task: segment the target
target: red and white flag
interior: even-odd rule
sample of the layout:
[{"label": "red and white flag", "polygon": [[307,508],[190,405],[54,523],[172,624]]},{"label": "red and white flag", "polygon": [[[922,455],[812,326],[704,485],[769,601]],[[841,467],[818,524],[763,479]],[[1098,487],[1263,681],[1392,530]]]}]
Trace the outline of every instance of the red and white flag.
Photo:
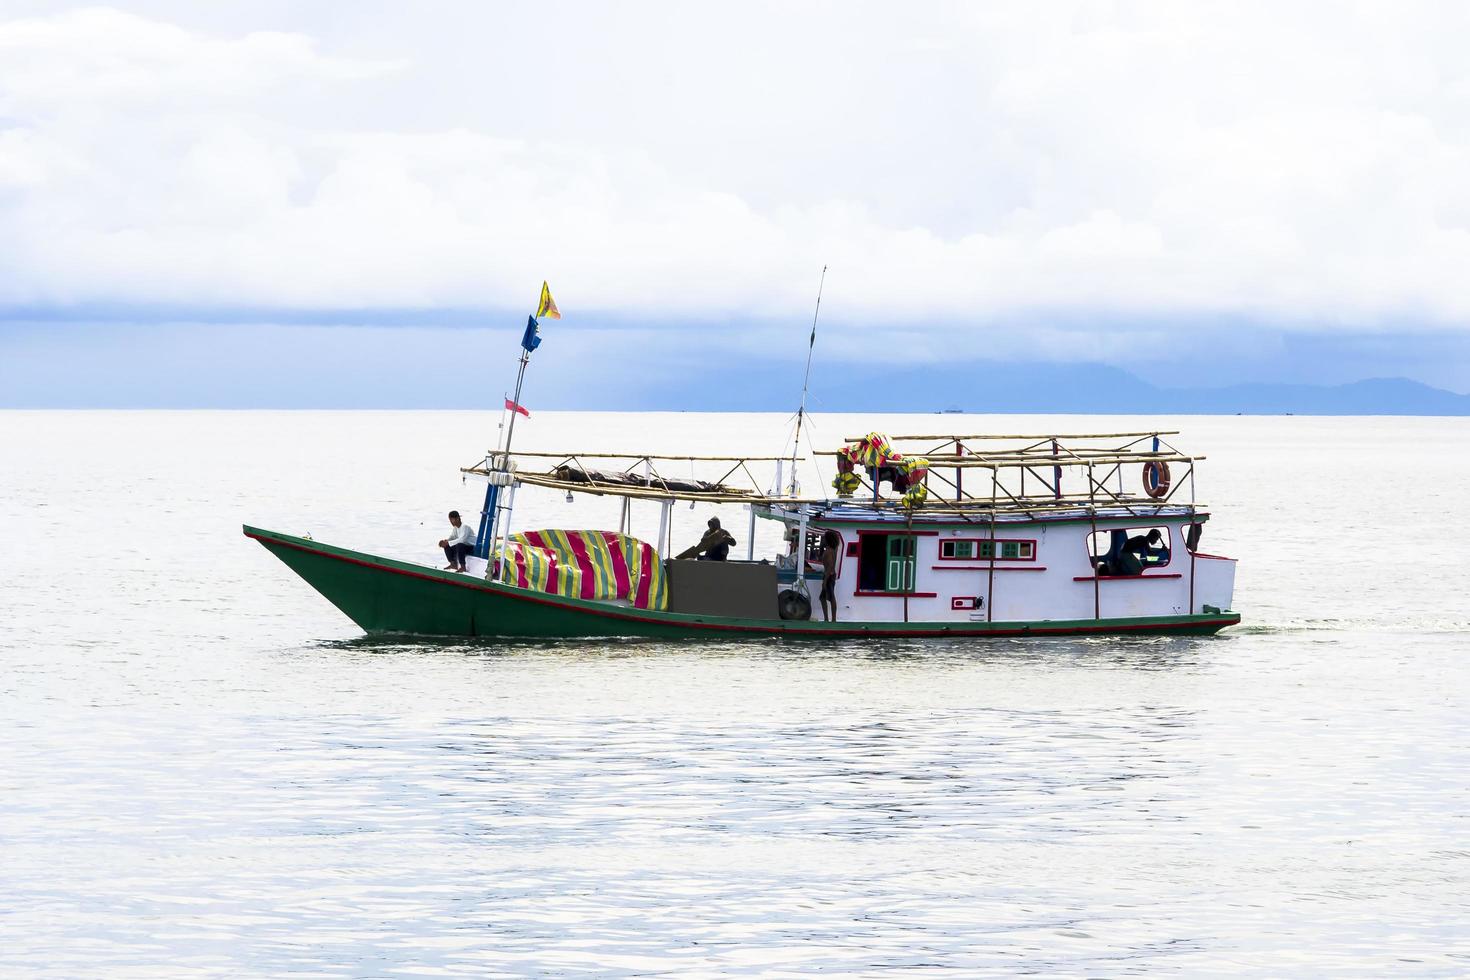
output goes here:
[{"label": "red and white flag", "polygon": [[507,397],[504,404],[504,409],[516,412],[524,416],[530,418],[530,411]]}]

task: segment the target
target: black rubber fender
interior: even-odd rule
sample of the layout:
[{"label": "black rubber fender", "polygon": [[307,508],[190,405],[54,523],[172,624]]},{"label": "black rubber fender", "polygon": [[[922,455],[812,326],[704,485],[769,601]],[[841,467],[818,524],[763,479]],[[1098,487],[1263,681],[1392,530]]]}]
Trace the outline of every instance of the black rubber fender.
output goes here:
[{"label": "black rubber fender", "polygon": [[778,594],[778,610],[780,618],[784,620],[810,620],[812,609],[810,601],[808,597],[792,589],[787,589]]}]

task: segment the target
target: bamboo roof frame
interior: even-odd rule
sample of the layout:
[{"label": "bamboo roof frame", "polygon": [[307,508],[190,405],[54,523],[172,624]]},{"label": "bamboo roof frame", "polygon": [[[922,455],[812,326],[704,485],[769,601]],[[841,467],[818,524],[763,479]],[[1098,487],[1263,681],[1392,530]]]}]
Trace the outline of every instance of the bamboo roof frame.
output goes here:
[{"label": "bamboo roof frame", "polygon": [[[1167,508],[1193,512],[1203,505],[1198,502],[1175,503],[1172,498],[1188,483],[1193,497],[1195,463],[1207,457],[1182,454],[1161,438],[1177,431],[1160,431],[1058,435],[1010,435],[992,434],[889,437],[890,442],[944,440],[932,453],[911,452],[907,455],[928,459],[930,476],[954,490],[954,498],[931,492],[920,506],[910,511],[897,496],[881,497],[869,481],[859,476],[860,491],[846,497],[796,497],[767,492],[748,464],[788,462],[789,457],[672,455],[642,453],[518,451],[489,453],[480,464],[460,468],[465,474],[486,475],[516,457],[562,461],[547,472],[515,471],[515,481],[559,491],[633,499],[819,508],[823,511],[855,509],[931,520],[940,509],[967,521],[988,517],[1074,512],[1096,514],[1100,509],[1155,516]],[[1160,498],[1129,494],[1123,491],[1121,469],[1126,463],[1182,463],[1187,469]],[[723,462],[732,464],[717,481],[692,480],[717,486],[717,490],[674,489],[669,479],[657,472],[653,462]],[[621,474],[643,482],[635,484],[598,480],[581,460],[627,460]],[[962,473],[974,469],[991,471],[990,493],[978,495],[964,491]],[[989,453],[968,452],[963,441],[1031,440],[1030,444]],[[1087,492],[1062,493],[1059,486],[1061,469],[1085,469]],[[1123,446],[1064,446],[1062,440],[1130,439]],[[750,481],[747,487],[725,486],[725,482],[739,471]],[[1002,472],[1020,474],[1020,488],[1014,489],[1000,479]],[[556,471],[573,466],[585,479],[567,480]],[[1042,487],[1045,493],[1026,493],[1027,475]],[[812,458],[839,456],[839,450],[810,452]],[[1146,440],[1157,440],[1158,450],[1133,448]],[[1119,483],[1116,491],[1106,484],[1116,475]],[[939,471],[953,469],[953,481]],[[1099,480],[1096,474],[1101,467],[1109,467]],[[643,473],[633,472],[642,463]]]},{"label": "bamboo roof frame", "polygon": [[[814,506],[826,510],[855,509],[881,513],[909,513],[899,498],[880,498],[876,503],[867,495],[822,498],[776,496],[750,491],[711,493],[601,483],[560,480],[551,474],[520,471],[514,476],[518,482],[558,491],[656,501],[686,501],[716,504],[748,504],[785,507]],[[1187,506],[1144,496],[1111,496],[1103,501],[1081,494],[1024,498],[1013,496],[1003,489],[999,498],[968,498],[958,501],[931,493],[922,506],[913,512],[914,517],[930,517],[939,508],[962,515],[985,514],[992,511],[1020,514],[1090,511],[1099,509],[1154,510]],[[461,472],[483,476],[489,472],[479,467],[464,467]]]},{"label": "bamboo roof frame", "polygon": [[[750,493],[701,493],[690,491],[664,491],[639,487],[565,481],[549,478],[544,473],[516,473],[517,482],[560,491],[655,501],[686,501],[716,504],[747,504],[790,507],[813,506],[827,510],[856,509],[879,513],[909,514],[908,510],[898,498],[881,498],[876,507],[869,496],[811,498],[772,496]],[[932,517],[938,507],[966,516],[987,514],[992,511],[1017,514],[1048,513],[1063,511],[1082,513],[1102,509],[1153,510],[1176,509],[1186,506],[1148,497],[1132,497],[1093,502],[1084,494],[1066,494],[1059,498],[999,499],[992,503],[990,498],[957,501],[932,495],[912,514],[917,518]],[[467,467],[464,472],[483,475],[483,471]]]},{"label": "bamboo roof frame", "polygon": [[[643,453],[578,452],[555,452],[514,450],[509,455],[542,458],[555,458],[568,459],[576,457],[585,458],[629,459],[638,462],[646,460],[687,461],[774,462],[790,459],[789,457],[666,455]],[[503,452],[490,455],[505,455]]]},{"label": "bamboo roof frame", "polygon": [[[1095,456],[1075,454],[1061,455],[1028,455],[1022,454],[991,456],[979,454],[958,456],[915,455],[909,458],[922,458],[928,461],[931,470],[935,468],[1008,468],[1022,466],[1026,467],[1042,465],[1076,466],[1080,465],[1155,461],[1162,462],[1189,462],[1208,458],[1203,456],[1188,456],[1171,452],[1155,452],[1123,453],[1109,451]],[[816,453],[821,456],[839,456],[841,451]]]},{"label": "bamboo roof frame", "polygon": [[[999,434],[987,433],[964,435],[909,435],[885,436],[890,443],[900,441],[951,441],[1012,440],[1048,440],[1156,437],[1181,434],[1178,430],[1153,430],[1145,432],[1100,433],[1051,434]],[[862,441],[866,436],[844,438],[844,443],[856,443]]]},{"label": "bamboo roof frame", "polygon": [[930,468],[947,468],[1004,469],[1021,467],[1050,466],[1120,465],[1132,462],[1171,462],[1188,463],[1207,458],[1202,456],[1187,456],[1176,454],[1159,453],[1138,455],[1116,455],[1093,457],[1040,456],[1012,458],[960,457],[937,461],[931,457],[924,457],[930,461]]}]

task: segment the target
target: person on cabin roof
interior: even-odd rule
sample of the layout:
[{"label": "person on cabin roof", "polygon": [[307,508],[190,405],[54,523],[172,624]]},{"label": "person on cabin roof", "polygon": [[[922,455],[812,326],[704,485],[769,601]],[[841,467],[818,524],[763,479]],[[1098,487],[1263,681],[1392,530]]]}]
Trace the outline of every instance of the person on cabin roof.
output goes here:
[{"label": "person on cabin roof", "polygon": [[819,599],[825,621],[833,622],[837,621],[837,605],[835,599],[835,583],[837,578],[842,542],[841,536],[836,530],[828,529],[823,534],[821,540],[822,547],[820,563],[823,575]]},{"label": "person on cabin roof", "polygon": [[474,550],[475,534],[474,529],[462,521],[458,511],[451,511],[448,515],[452,530],[451,535],[437,544],[442,548],[449,563],[445,566],[445,570],[467,571],[465,560]]},{"label": "person on cabin roof", "polygon": [[736,543],[734,537],[722,529],[720,522],[717,517],[711,517],[706,525],[708,529],[697,547],[698,553],[698,560],[719,561],[726,561],[730,548]]}]

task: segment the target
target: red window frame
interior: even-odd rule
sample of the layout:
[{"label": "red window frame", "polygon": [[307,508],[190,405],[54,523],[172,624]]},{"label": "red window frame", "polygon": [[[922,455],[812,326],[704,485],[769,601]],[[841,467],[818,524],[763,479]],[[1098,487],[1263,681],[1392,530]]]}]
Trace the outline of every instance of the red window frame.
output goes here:
[{"label": "red window frame", "polygon": [[[915,585],[918,579],[917,539],[921,537],[939,537],[939,532],[935,531],[901,528],[892,530],[875,528],[857,530],[856,534],[861,552],[862,538],[869,536],[903,536],[915,538]],[[858,597],[897,596],[907,596],[911,598],[928,598],[937,597],[937,593],[922,592],[878,591],[866,591],[855,589],[853,596]]]},{"label": "red window frame", "polygon": [[[980,544],[993,541],[996,546],[995,562],[1036,562],[1038,554],[1039,539],[995,538],[969,538],[947,537],[940,540],[938,551],[938,561],[990,562],[990,559],[979,556]],[[946,542],[972,542],[976,544],[976,557],[961,558],[944,556],[943,547]],[[1028,544],[1032,547],[1030,557],[1007,558],[1000,555],[1000,546],[1007,543]]]},{"label": "red window frame", "polygon": [[[1095,569],[1096,556],[1092,554],[1091,542],[1093,535],[1108,533],[1120,529],[1126,532],[1141,531],[1145,532],[1157,528],[1163,530],[1166,537],[1166,546],[1169,556],[1168,560],[1161,564],[1144,566],[1143,577],[1147,577],[1150,571],[1169,567],[1172,563],[1175,551],[1172,545],[1173,526],[1165,524],[1147,524],[1129,528],[1117,528],[1113,527],[1101,528],[1094,532],[1089,532],[1084,539],[1084,551],[1088,554],[1088,566]],[[1104,581],[1113,578],[1136,578],[1141,576],[1109,576],[1100,576]],[[1085,577],[1090,580],[1093,576]]]}]

